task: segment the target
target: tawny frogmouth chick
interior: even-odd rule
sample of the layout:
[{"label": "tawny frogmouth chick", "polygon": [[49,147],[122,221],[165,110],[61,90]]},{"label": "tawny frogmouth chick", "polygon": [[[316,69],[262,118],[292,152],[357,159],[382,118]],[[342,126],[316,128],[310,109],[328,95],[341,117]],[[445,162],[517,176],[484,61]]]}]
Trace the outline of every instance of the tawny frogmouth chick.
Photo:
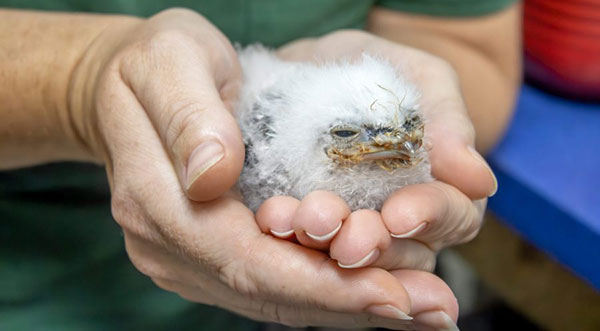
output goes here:
[{"label": "tawny frogmouth chick", "polygon": [[419,93],[410,83],[403,79],[399,70],[383,59],[365,54],[359,60],[317,64],[309,63],[285,62],[268,50],[254,45],[239,52],[244,75],[244,84],[236,110],[236,116],[244,137],[246,148],[245,165],[239,180],[239,188],[248,207],[255,211],[265,199],[278,195],[286,195],[301,199],[311,191],[324,190],[334,192],[346,201],[352,210],[363,209],[380,209],[383,203],[392,192],[404,186],[433,180],[424,139],[425,122],[418,105]]}]

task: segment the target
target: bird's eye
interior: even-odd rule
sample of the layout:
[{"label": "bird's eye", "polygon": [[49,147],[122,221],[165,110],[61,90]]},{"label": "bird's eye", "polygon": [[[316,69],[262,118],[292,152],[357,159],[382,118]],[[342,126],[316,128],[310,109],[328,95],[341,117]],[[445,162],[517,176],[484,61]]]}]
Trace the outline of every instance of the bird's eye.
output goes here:
[{"label": "bird's eye", "polygon": [[339,137],[345,138],[353,136],[357,134],[356,132],[349,130],[338,130],[334,132],[335,135]]},{"label": "bird's eye", "polygon": [[336,127],[331,130],[331,134],[339,138],[344,138],[346,139],[355,137],[360,133],[357,129],[345,127]]}]

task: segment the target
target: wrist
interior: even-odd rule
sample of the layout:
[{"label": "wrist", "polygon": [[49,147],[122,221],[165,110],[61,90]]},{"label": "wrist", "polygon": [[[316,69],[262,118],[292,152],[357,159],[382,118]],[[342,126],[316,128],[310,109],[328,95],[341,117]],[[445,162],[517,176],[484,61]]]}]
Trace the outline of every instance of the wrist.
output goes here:
[{"label": "wrist", "polygon": [[[79,106],[90,102],[83,103],[76,100],[84,95],[88,95],[80,85],[88,85],[94,80],[92,70],[82,69],[91,52],[89,48],[93,45],[103,31],[121,21],[129,18],[100,15],[72,14],[0,9],[0,71],[4,79],[0,79],[0,169],[8,169],[55,161],[76,160],[97,160],[88,148],[82,120],[87,110]],[[91,75],[83,79],[78,78],[82,71]]]},{"label": "wrist", "polygon": [[138,25],[143,20],[135,17],[121,16],[107,16],[100,18],[97,31],[94,35],[90,36],[89,42],[82,51],[78,60],[74,65],[68,85],[67,102],[64,108],[65,116],[69,121],[63,122],[63,130],[73,144],[78,146],[77,156],[83,160],[101,163],[105,163],[108,157],[97,120],[96,107],[96,94],[98,85],[103,73],[122,45],[125,39]]}]

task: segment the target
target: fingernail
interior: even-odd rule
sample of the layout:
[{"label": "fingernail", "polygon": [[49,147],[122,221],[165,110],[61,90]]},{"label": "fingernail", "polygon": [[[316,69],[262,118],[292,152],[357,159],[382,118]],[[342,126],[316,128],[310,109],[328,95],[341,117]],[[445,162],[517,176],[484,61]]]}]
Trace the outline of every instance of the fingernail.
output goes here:
[{"label": "fingernail", "polygon": [[432,311],[424,312],[419,314],[414,317],[414,321],[420,324],[435,328],[441,331],[460,331],[453,319],[448,315],[444,312],[440,310],[441,311]]},{"label": "fingernail", "polygon": [[327,241],[334,237],[340,229],[342,224],[341,221],[340,223],[334,230],[327,234],[320,236],[312,234],[306,231],[305,232],[307,236],[316,241],[323,242],[323,241]]},{"label": "fingernail", "polygon": [[219,142],[212,140],[200,144],[191,154],[188,160],[186,175],[186,181],[187,189],[189,189],[194,182],[203,174],[222,159],[224,155],[224,148]]},{"label": "fingernail", "polygon": [[290,237],[294,232],[294,230],[293,229],[286,232],[278,232],[271,229],[270,230],[270,231],[274,236],[285,239]]},{"label": "fingernail", "polygon": [[390,235],[395,238],[410,238],[421,232],[427,225],[427,222],[423,222],[413,229],[405,233],[401,234],[395,234],[391,233]]},{"label": "fingernail", "polygon": [[479,161],[483,163],[483,164],[488,170],[493,179],[494,182],[492,192],[487,197],[491,197],[495,195],[498,189],[498,184],[497,179],[495,175],[486,160],[471,146],[467,146],[467,148],[472,155]]},{"label": "fingernail", "polygon": [[382,305],[374,305],[368,306],[365,310],[365,312],[382,317],[386,318],[402,320],[413,320],[413,318],[401,310],[389,304]]},{"label": "fingernail", "polygon": [[343,264],[338,261],[338,265],[342,268],[349,269],[362,267],[371,263],[379,257],[379,249],[376,248],[356,263],[347,265]]}]

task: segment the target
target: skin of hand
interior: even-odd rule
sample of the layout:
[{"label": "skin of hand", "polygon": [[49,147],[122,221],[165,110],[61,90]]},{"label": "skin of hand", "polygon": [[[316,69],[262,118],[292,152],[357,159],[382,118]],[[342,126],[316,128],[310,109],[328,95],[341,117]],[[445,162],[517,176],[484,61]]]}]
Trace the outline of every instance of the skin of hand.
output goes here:
[{"label": "skin of hand", "polygon": [[[325,253],[276,239],[261,232],[252,214],[229,189],[238,177],[244,158],[241,136],[230,110],[240,83],[240,70],[235,53],[228,40],[202,16],[187,10],[175,9],[162,12],[147,20],[125,17],[81,16],[49,13],[1,12],[18,30],[6,29],[8,35],[16,35],[14,43],[5,38],[9,55],[40,48],[19,34],[36,33],[50,41],[44,45],[49,65],[40,67],[60,69],[49,74],[23,60],[10,64],[26,66],[39,81],[17,84],[12,94],[2,94],[1,115],[39,113],[50,117],[41,139],[53,142],[39,159],[20,158],[18,163],[7,164],[7,168],[41,161],[73,159],[105,163],[112,193],[112,213],[123,230],[127,252],[133,264],[159,286],[192,301],[218,306],[257,320],[272,321],[296,326],[315,325],[344,327],[445,328],[453,325],[458,313],[456,301],[449,288],[436,276],[418,270],[388,271],[380,268],[342,269]],[[18,147],[4,142],[1,155],[19,157],[19,150],[37,151],[38,138]],[[39,123],[23,115],[17,124],[31,129]],[[18,144],[20,131],[11,131],[0,125],[1,131]],[[31,92],[27,100],[19,100],[19,88]],[[49,106],[44,103],[53,92],[61,94]],[[76,45],[84,50],[79,57],[73,49]],[[101,28],[91,29],[97,21]],[[42,81],[44,89],[35,90]]]},{"label": "skin of hand", "polygon": [[329,192],[313,192],[299,201],[290,197],[274,197],[266,201],[257,212],[257,220],[263,232],[285,238],[295,234],[295,239],[304,246],[329,251],[330,256],[338,261],[340,267],[351,268],[374,266],[389,270],[407,269],[434,270],[436,252],[443,248],[466,242],[475,237],[480,228],[488,196],[494,193],[497,185],[494,175],[485,161],[474,149],[475,138],[474,131],[462,98],[456,73],[448,63],[437,57],[413,48],[399,45],[362,31],[340,31],[315,39],[307,39],[291,43],[279,50],[279,56],[289,60],[303,61],[312,60],[322,61],[359,56],[363,51],[383,56],[397,66],[422,92],[421,109],[426,119],[425,133],[426,139],[431,145],[429,151],[433,174],[437,181],[405,187],[394,193],[385,203],[380,213],[369,210],[351,211],[343,200]]}]

